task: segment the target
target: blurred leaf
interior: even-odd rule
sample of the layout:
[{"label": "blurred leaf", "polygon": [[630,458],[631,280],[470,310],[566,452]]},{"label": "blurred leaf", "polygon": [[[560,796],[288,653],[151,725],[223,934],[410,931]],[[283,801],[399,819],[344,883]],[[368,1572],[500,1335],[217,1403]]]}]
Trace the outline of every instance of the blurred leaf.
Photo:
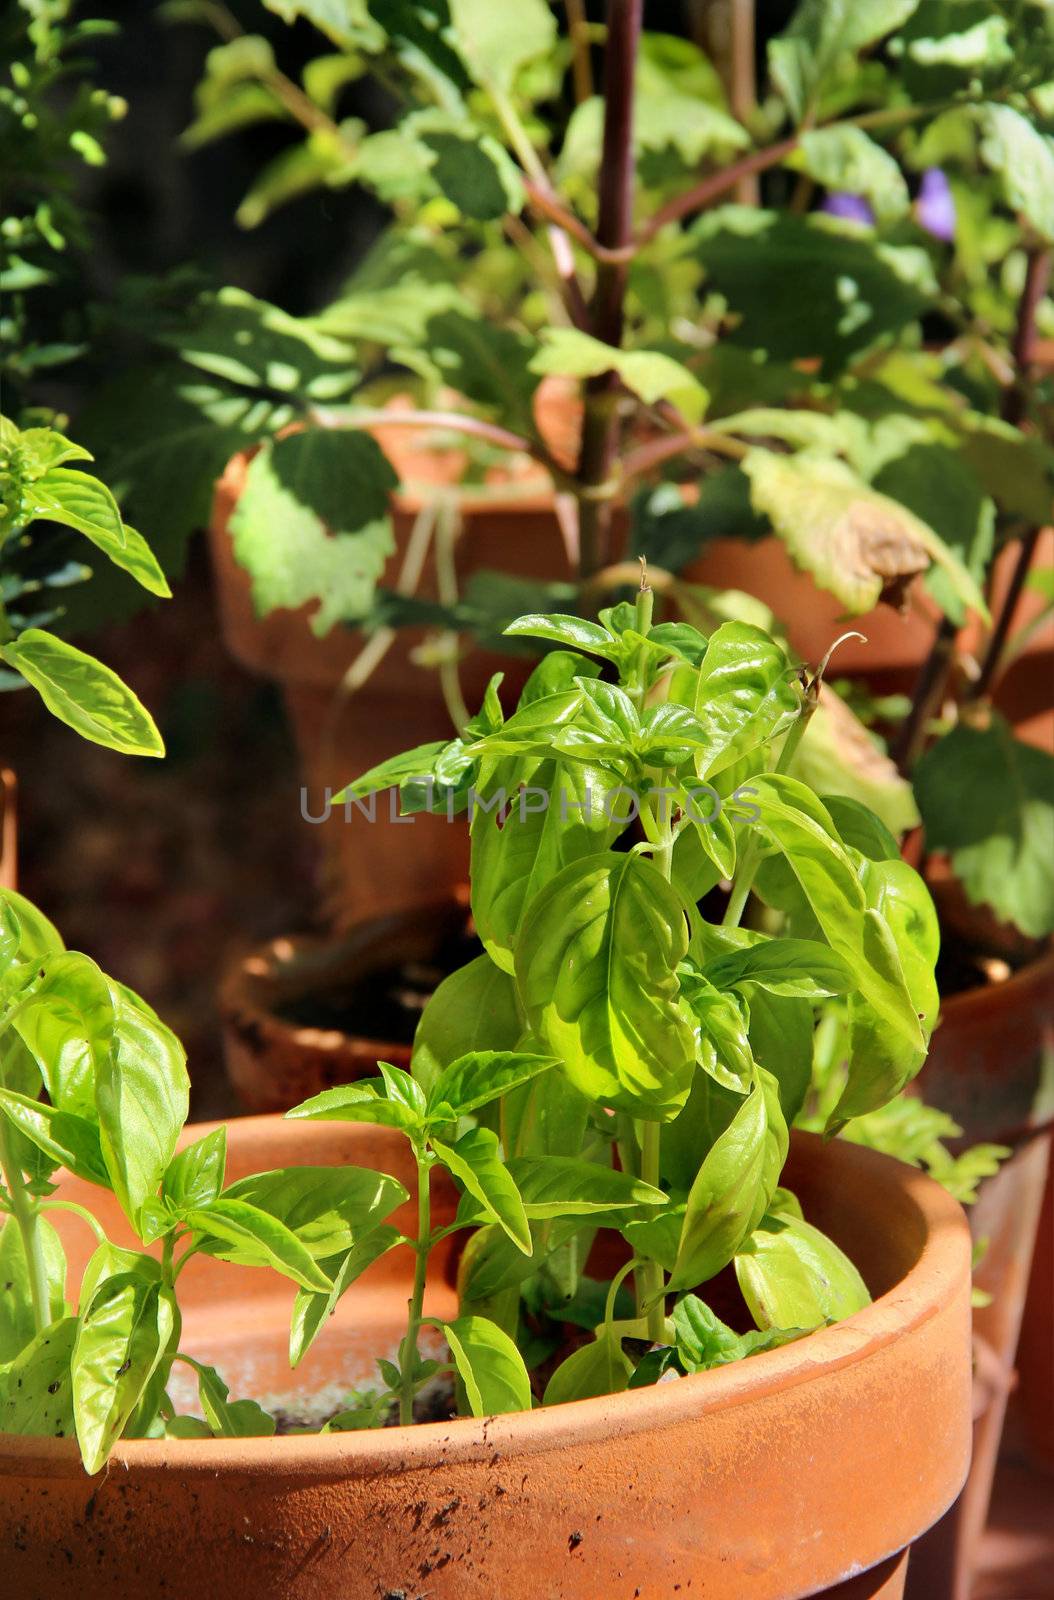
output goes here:
[{"label": "blurred leaf", "polygon": [[827,79],[853,55],[899,27],[914,11],[920,0],[801,0],[788,27],[768,45],[770,71],[794,118],[798,122],[815,101]]},{"label": "blurred leaf", "polygon": [[699,421],[706,407],[707,392],[691,372],[679,362],[661,352],[617,349],[577,329],[552,328],[543,330],[541,348],[530,364],[531,370],[540,374],[558,374],[582,378],[596,376],[609,371],[617,372],[625,385],[648,405],[669,399],[690,421]]},{"label": "blurred leaf", "polygon": [[885,248],[834,219],[727,206],[705,214],[689,233],[694,254],[706,270],[706,289],[725,298],[736,320],[725,335],[733,344],[764,351],[769,360],[821,359],[824,376],[835,374],[859,351],[916,319],[925,308],[935,285],[921,277],[922,260]]},{"label": "blurred leaf", "polygon": [[307,319],[297,318],[236,288],[226,288],[201,299],[190,326],[160,333],[161,342],[176,349],[185,361],[209,373],[245,387],[320,402],[336,400],[349,393],[359,379],[359,372],[348,364],[347,346],[317,331]]},{"label": "blurred leaf", "polygon": [[820,795],[842,795],[858,801],[879,817],[892,834],[902,835],[920,821],[911,786],[840,697],[822,684],[820,699],[788,771]]},{"label": "blurred leaf", "polygon": [[904,506],[864,484],[843,462],[806,453],[790,458],[754,448],[742,464],[752,485],[752,499],[756,509],[767,513],[794,560],[840,600],[851,613],[862,614],[887,597],[899,604],[907,584],[935,562],[945,570],[957,599],[987,614],[978,585],[959,559],[926,523]]},{"label": "blurred leaf", "polygon": [[860,128],[847,125],[805,131],[786,164],[829,189],[862,196],[868,199],[879,222],[895,220],[907,213],[909,206],[908,188],[896,160]]},{"label": "blurred leaf", "polygon": [[934,743],[914,768],[915,795],[925,824],[927,849],[946,852],[971,904],[990,906],[1000,920],[1014,924],[1030,938],[1044,938],[1054,929],[1054,756],[1016,738],[1008,723],[994,711],[988,728],[960,725]]},{"label": "blurred leaf", "polygon": [[1054,140],[1031,124],[1022,114],[1010,106],[993,104],[983,107],[980,114],[983,131],[981,154],[983,159],[1000,177],[1008,205],[1023,215],[1041,237],[1047,241],[1054,241]]},{"label": "blurred leaf", "polygon": [[368,0],[263,0],[264,5],[287,23],[291,23],[302,17],[318,28],[336,43],[345,46],[355,46],[375,52],[381,50],[386,42],[383,29],[371,16]]},{"label": "blurred leaf", "polygon": [[557,34],[556,20],[547,0],[516,0],[513,6],[495,6],[491,0],[450,0],[450,17],[458,49],[476,80],[484,86],[491,86],[504,93],[511,91],[520,68],[555,49]]},{"label": "blurred leaf", "polygon": [[[394,546],[390,517],[381,506],[392,472],[378,447],[361,434],[344,436],[321,431],[311,435],[294,435],[263,447],[252,461],[230,525],[236,559],[250,572],[254,605],[261,616],[279,607],[293,609],[318,601],[310,621],[313,631],[321,637],[337,622],[359,618],[369,609],[375,585]],[[316,510],[299,496],[341,513],[341,524],[329,532]]]}]

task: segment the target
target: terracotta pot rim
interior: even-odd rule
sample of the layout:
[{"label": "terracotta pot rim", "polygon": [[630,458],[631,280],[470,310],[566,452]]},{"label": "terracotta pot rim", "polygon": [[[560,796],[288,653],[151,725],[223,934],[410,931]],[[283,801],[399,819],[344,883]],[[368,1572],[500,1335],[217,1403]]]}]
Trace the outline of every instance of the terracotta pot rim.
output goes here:
[{"label": "terracotta pot rim", "polygon": [[288,1041],[315,1046],[349,1042],[365,1052],[377,1052],[387,1061],[393,1041],[367,1034],[286,1021],[277,1015],[268,997],[287,958],[284,950],[322,954],[329,951],[338,959],[345,950],[349,959],[370,946],[369,934],[388,925],[394,926],[437,915],[447,915],[468,904],[466,889],[463,897],[458,890],[446,895],[435,895],[363,915],[339,932],[307,931],[279,935],[258,944],[236,957],[222,976],[218,992],[219,1010],[223,1018],[237,1021],[239,1026],[255,1027],[269,1041]]},{"label": "terracotta pot rim", "polygon": [[987,980],[940,1000],[940,1014],[957,1013],[962,1021],[970,1010],[984,1008],[993,996],[1015,996],[1027,988],[1049,977],[1054,987],[1054,941],[1032,960],[1013,971],[1009,977],[1001,981]]},{"label": "terracotta pot rim", "polygon": [[[777,1391],[817,1382],[876,1353],[939,1314],[970,1273],[969,1230],[963,1210],[941,1186],[916,1169],[848,1141],[830,1141],[823,1157],[844,1173],[863,1168],[874,1187],[876,1215],[884,1212],[883,1196],[909,1200],[920,1237],[919,1254],[902,1278],[869,1306],[840,1323],[819,1330],[794,1343],[735,1364],[646,1389],[572,1402],[552,1409],[341,1434],[242,1439],[127,1441],[116,1446],[107,1469],[112,1475],[131,1470],[147,1474],[239,1472],[306,1479],[350,1474],[363,1479],[397,1473],[413,1466],[498,1458],[505,1451],[531,1455],[614,1433],[622,1437],[754,1403]],[[56,1478],[83,1473],[75,1441],[0,1434],[0,1477],[27,1472]],[[265,1170],[267,1145],[290,1130],[284,1119],[273,1115],[235,1119],[255,1141]],[[206,1123],[188,1126],[184,1140],[200,1138],[219,1124]],[[823,1144],[820,1136],[796,1131],[793,1139],[815,1149]],[[309,1139],[314,1125],[307,1122],[302,1129]]]}]

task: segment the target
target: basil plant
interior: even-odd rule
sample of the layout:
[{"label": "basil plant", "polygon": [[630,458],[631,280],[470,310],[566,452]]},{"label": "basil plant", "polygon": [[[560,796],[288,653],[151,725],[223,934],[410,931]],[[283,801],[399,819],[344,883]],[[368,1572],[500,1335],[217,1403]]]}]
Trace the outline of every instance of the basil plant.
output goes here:
[{"label": "basil plant", "polygon": [[[397,784],[404,810],[471,814],[471,909],[485,952],[443,982],[421,1016],[409,1074],[382,1065],[380,1078],[330,1089],[289,1113],[295,1117],[379,1123],[402,1131],[414,1147],[421,1182],[417,1282],[399,1368],[381,1364],[386,1388],[354,1409],[348,1426],[413,1415],[414,1392],[436,1374],[416,1353],[430,1231],[429,1175],[444,1167],[463,1193],[454,1227],[473,1228],[460,1262],[460,1318],[445,1331],[464,1406],[478,1414],[611,1392],[731,1361],[854,1313],[869,1301],[855,1265],[807,1219],[781,1180],[791,1125],[810,1087],[815,1016],[836,995],[847,1002],[849,1069],[826,1131],[888,1103],[921,1066],[937,1011],[935,915],[926,890],[882,824],[856,801],[820,798],[786,771],[817,697],[769,635],[744,622],[723,623],[708,639],[688,623],[652,623],[652,593],[643,587],[637,600],[603,611],[598,622],[562,615],[525,615],[509,631],[553,644],[505,721],[494,682],[462,738],[418,748],[369,772],[344,791],[350,805]],[[732,1265],[752,1331],[734,1332],[697,1291]],[[586,1273],[598,1228],[621,1236],[621,1268],[608,1283]],[[317,1329],[329,1302],[307,1298],[301,1326]],[[566,1323],[587,1327],[592,1336],[567,1354]],[[355,1274],[374,1251],[362,1240],[346,1260]]]}]

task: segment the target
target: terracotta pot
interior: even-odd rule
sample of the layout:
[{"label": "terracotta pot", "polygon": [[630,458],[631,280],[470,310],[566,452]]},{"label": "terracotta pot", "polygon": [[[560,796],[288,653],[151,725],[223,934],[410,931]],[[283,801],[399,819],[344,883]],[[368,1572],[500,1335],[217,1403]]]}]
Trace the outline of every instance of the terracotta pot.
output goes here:
[{"label": "terracotta pot", "polygon": [[371,982],[401,971],[409,985],[415,983],[415,968],[425,968],[421,981],[427,991],[433,987],[441,953],[464,936],[468,919],[466,890],[462,898],[452,896],[363,920],[342,936],[299,935],[275,939],[234,962],[220,986],[219,1001],[227,1075],[243,1106],[254,1112],[283,1111],[328,1087],[375,1074],[379,1058],[399,1066],[408,1066],[411,1045],[378,1038],[338,1025],[289,1020],[291,1008],[304,1015],[338,995],[353,996]]},{"label": "terracotta pot", "polygon": [[9,769],[0,769],[0,888],[17,889],[17,782],[14,773]]},{"label": "terracotta pot", "polygon": [[[990,1300],[974,1311],[974,1334],[983,1358],[978,1362],[973,1459],[966,1487],[956,1505],[918,1545],[907,1587],[914,1600],[969,1600],[981,1536],[984,1530],[1025,1309],[1025,1301],[1047,1179],[1049,1139],[1029,1134],[1029,1124],[1042,1100],[1044,1064],[1054,1043],[1054,954],[1049,953],[1009,979],[952,996],[941,1004],[941,1020],[918,1085],[926,1100],[950,1112],[965,1130],[964,1146],[980,1139],[1015,1146],[1012,1158],[982,1184],[969,1216],[972,1236],[983,1252],[975,1274],[976,1285]],[[1037,1335],[1053,1350],[1050,1317]]]},{"label": "terracotta pot", "polygon": [[[306,796],[301,795],[301,814],[325,819],[317,828],[327,912],[342,927],[359,915],[406,904],[427,890],[451,887],[466,878],[468,851],[466,831],[440,817],[419,816],[411,825],[393,820],[388,795],[380,797],[375,821],[351,807],[325,815],[325,796],[376,764],[415,745],[451,737],[453,730],[435,670],[416,665],[411,657],[425,636],[422,629],[403,629],[364,687],[349,697],[339,693],[344,676],[366,641],[361,631],[338,626],[321,639],[311,631],[309,607],[255,616],[248,573],[236,563],[228,528],[244,483],[250,454],[235,456],[216,486],[209,537],[221,625],[228,650],[245,668],[280,682],[297,744]],[[456,556],[460,593],[473,573],[490,568],[523,578],[550,581],[567,574],[569,564],[546,476],[529,467],[499,475],[466,506]],[[433,449],[434,430],[392,424],[373,431],[398,472],[402,486],[392,505],[396,548],[380,581],[394,587],[414,521],[433,488],[457,482],[462,459],[453,451]],[[534,658],[473,650],[460,666],[464,699],[474,711],[493,671],[506,672],[505,700],[512,705]],[[429,558],[417,592],[424,598],[436,598],[435,565]]]},{"label": "terracotta pot", "polygon": [[[961,1209],[925,1176],[867,1150],[795,1134],[787,1175],[807,1213],[850,1251],[877,1297],[875,1304],[843,1323],[737,1365],[648,1389],[519,1415],[321,1437],[124,1443],[104,1473],[87,1481],[70,1440],[0,1437],[0,1546],[10,1592],[47,1600],[97,1593],[113,1600],[240,1593],[256,1600],[358,1600],[427,1594],[430,1600],[592,1600],[603,1593],[659,1600],[694,1590],[718,1600],[787,1600],[823,1592],[844,1600],[901,1595],[905,1549],[959,1491],[970,1453],[969,1240]],[[393,1352],[409,1286],[409,1252],[394,1251],[343,1298],[331,1327],[292,1377],[283,1369],[291,1287],[268,1274],[197,1258],[185,1271],[184,1346],[219,1366],[236,1394],[338,1393],[368,1376],[368,1354]],[[297,1161],[373,1163],[411,1182],[404,1144],[386,1130],[260,1119],[232,1125],[230,1175]],[[428,1309],[440,1318],[454,1309],[442,1251]],[[82,1224],[59,1213],[71,1245],[89,1247]]]}]

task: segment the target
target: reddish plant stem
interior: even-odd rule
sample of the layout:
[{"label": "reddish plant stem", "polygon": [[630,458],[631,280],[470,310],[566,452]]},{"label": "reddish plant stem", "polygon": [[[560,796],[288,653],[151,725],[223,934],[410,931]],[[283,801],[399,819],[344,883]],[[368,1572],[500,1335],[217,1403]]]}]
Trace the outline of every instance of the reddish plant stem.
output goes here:
[{"label": "reddish plant stem", "polygon": [[[642,0],[609,0],[604,68],[605,119],[599,185],[598,242],[607,255],[598,260],[595,286],[590,305],[590,332],[598,339],[616,348],[621,345],[628,264],[627,247],[631,245],[635,178],[634,146],[635,74],[642,19]],[[613,500],[611,479],[617,441],[617,374],[610,372],[588,380],[586,385],[581,448],[576,475],[579,512],[580,574],[588,577],[608,561]]]},{"label": "reddish plant stem", "polygon": [[[909,770],[921,748],[929,722],[939,706],[953,662],[958,626],[945,616],[940,623],[932,650],[923,666],[912,697],[912,707],[891,753],[902,772]],[[1050,281],[1052,259],[1049,247],[1030,249],[1012,346],[1015,379],[1005,392],[1001,412],[1003,420],[1017,427],[1023,419],[1026,406],[1027,382],[1032,362],[1037,313]],[[989,694],[1038,542],[1039,530],[1034,528],[1022,541],[1021,550],[993,627],[978,678],[967,689],[965,700],[972,704]]]}]

